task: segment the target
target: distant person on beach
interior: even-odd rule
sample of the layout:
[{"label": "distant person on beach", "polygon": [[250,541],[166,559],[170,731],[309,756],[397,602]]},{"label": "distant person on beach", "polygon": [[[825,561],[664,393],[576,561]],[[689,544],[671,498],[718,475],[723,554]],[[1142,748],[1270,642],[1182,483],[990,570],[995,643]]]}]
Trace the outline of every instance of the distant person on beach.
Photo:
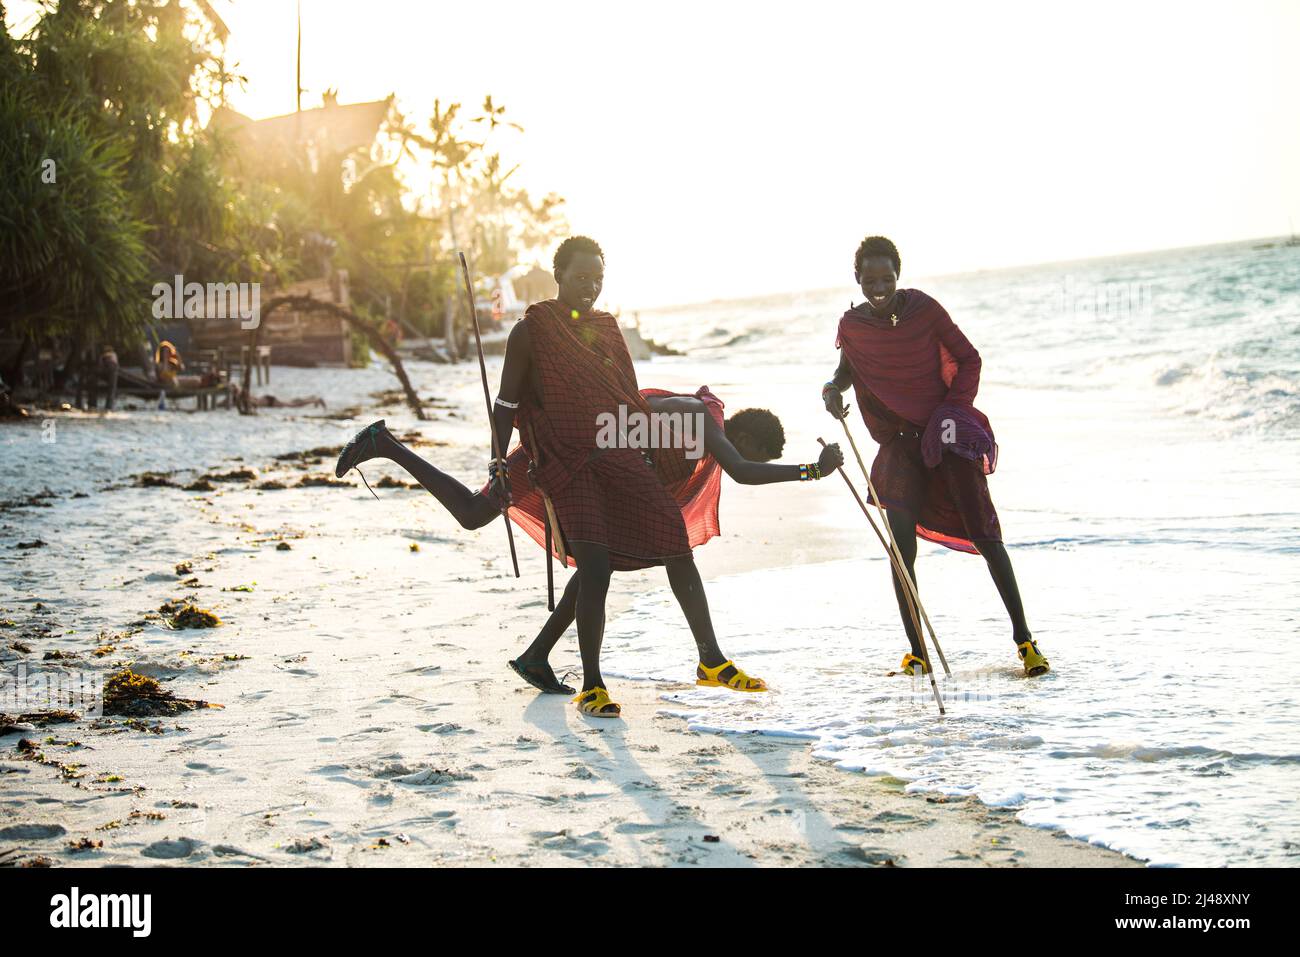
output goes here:
[{"label": "distant person on beach", "polygon": [[[902,262],[895,244],[882,236],[864,238],[855,255],[855,277],[867,301],[851,308],[841,317],[836,342],[842,356],[833,377],[823,386],[822,399],[828,413],[841,420],[848,414],[841,395],[852,384],[863,421],[880,448],[871,468],[871,480],[887,513],[890,528],[913,581],[918,536],[959,551],[983,555],[1011,620],[1014,640],[1026,674],[1034,677],[1050,671],[1032,636],[985,476],[994,472],[999,450],[988,419],[973,406],[981,370],[981,357],[938,302],[918,289],[897,289]],[[902,581],[894,574],[894,590],[912,652],[904,656],[901,669],[909,675],[924,668],[922,649]]]},{"label": "distant person on beach", "polygon": [[173,389],[177,387],[179,374],[184,368],[184,364],[176,347],[170,341],[164,340],[159,344],[154,358],[155,366],[155,376],[158,383],[167,389]]},{"label": "distant person on beach", "polygon": [[[311,406],[326,408],[326,403],[324,399],[318,396],[310,396],[291,399],[282,399],[270,394],[250,395],[250,405],[265,408],[297,408]],[[235,382],[229,382],[229,393],[232,406],[241,407],[243,391],[239,383]]]},{"label": "distant person on beach", "polygon": [[155,376],[158,383],[166,390],[186,390],[207,388],[218,384],[220,380],[215,370],[196,375],[179,375],[185,368],[185,364],[177,348],[169,341],[164,340],[160,343],[155,356]]},{"label": "distant person on beach", "polygon": [[55,360],[55,354],[54,341],[49,337],[43,337],[37,352],[36,367],[37,389],[42,394],[50,393],[53,387]]},{"label": "distant person on beach", "polygon": [[[770,463],[781,456],[786,441],[780,419],[767,409],[748,408],[724,419],[722,401],[704,386],[690,395],[647,389],[640,390],[652,412],[704,414],[704,455],[687,478],[664,486],[680,508],[692,550],[720,534],[718,515],[722,472],[740,484],[753,485],[812,480],[830,474],[844,463],[838,443],[821,448],[817,463],[783,465]],[[466,529],[481,529],[501,515],[499,500],[491,482],[476,492],[418,456],[389,431],[381,420],[364,430],[345,451],[352,467],[374,458],[386,458],[406,468]],[[574,690],[558,681],[548,661],[551,650],[575,620],[580,578],[572,575],[560,601],[532,645],[509,665],[530,684],[544,692],[574,694]],[[507,471],[511,479],[510,519],[545,548],[545,506],[541,491],[532,483],[530,453],[518,445],[507,458]],[[348,453],[365,443],[368,448]]]},{"label": "distant person on beach", "polygon": [[[527,484],[542,491],[577,568],[576,617],[584,683],[574,701],[583,714],[616,718],[622,710],[609,697],[598,662],[605,624],[605,602],[612,571],[665,565],[671,586],[695,637],[698,653],[697,684],[750,692],[767,691],[764,681],[746,674],[720,651],[680,506],[664,486],[688,480],[696,468],[681,449],[602,448],[598,445],[599,417],[634,411],[649,419],[650,408],[638,389],[635,370],[615,318],[593,307],[603,285],[604,255],[598,244],[583,236],[561,242],[553,263],[559,298],[533,304],[510,332],[493,419],[499,448],[507,449],[516,424],[534,471]],[[340,476],[365,458],[390,457],[440,498],[455,501],[459,485],[391,438],[381,421],[364,429],[344,449],[335,470]],[[488,475],[496,501],[510,502],[512,482],[524,487],[525,476],[510,472],[508,459],[494,461]]]},{"label": "distant person on beach", "polygon": [[104,381],[107,387],[105,410],[112,411],[115,405],[117,390],[119,366],[119,361],[114,347],[110,344],[106,344],[102,346],[98,362],[97,375]]}]

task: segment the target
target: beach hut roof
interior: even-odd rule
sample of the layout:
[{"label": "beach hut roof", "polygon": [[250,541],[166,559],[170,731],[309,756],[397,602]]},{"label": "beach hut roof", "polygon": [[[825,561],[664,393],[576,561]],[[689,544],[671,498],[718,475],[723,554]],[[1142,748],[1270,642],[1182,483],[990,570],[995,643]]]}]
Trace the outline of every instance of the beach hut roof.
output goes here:
[{"label": "beach hut roof", "polygon": [[324,152],[344,153],[372,144],[395,98],[391,95],[383,100],[363,103],[340,105],[331,96],[321,107],[255,121],[224,105],[214,112],[211,122],[212,128],[231,134],[242,146],[265,150],[276,147],[311,145]]}]

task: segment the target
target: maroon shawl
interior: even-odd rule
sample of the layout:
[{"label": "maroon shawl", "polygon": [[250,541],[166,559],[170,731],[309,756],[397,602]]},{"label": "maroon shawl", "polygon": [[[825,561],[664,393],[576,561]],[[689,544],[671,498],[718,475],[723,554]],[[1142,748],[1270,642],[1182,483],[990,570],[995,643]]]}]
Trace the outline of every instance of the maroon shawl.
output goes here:
[{"label": "maroon shawl", "polygon": [[902,290],[903,305],[895,314],[898,322],[875,316],[865,305],[851,308],[840,319],[836,346],[843,349],[853,370],[853,382],[860,412],[874,440],[883,444],[896,434],[895,424],[876,413],[866,391],[899,417],[923,430],[922,446],[927,467],[936,467],[944,450],[981,462],[986,475],[994,472],[998,449],[988,419],[972,404],[978,390],[981,367],[981,356],[938,302],[918,289]]},{"label": "maroon shawl", "polygon": [[[598,310],[576,319],[558,299],[531,304],[525,314],[542,396],[526,391],[515,419],[525,446],[537,464],[537,482],[554,495],[587,463],[596,445],[599,417],[606,412],[617,417],[620,404],[630,412],[650,413],[647,403],[639,391],[635,370],[616,318]],[[662,482],[679,481],[690,475],[696,463],[685,460],[683,449],[654,450],[655,468]],[[534,435],[539,448],[530,447]]]},{"label": "maroon shawl", "polygon": [[[694,463],[694,469],[686,478],[667,483],[666,489],[680,507],[690,546],[694,549],[720,534],[719,511],[722,471],[718,461],[708,453]],[[512,502],[508,514],[518,527],[545,548],[544,509],[541,496],[528,475],[529,453],[523,446],[515,446],[508,458],[508,472],[511,484]],[[723,402],[709,390],[706,385],[690,396],[704,401],[708,412],[720,427],[723,423]],[[641,397],[687,395],[657,389],[641,389]],[[489,485],[485,484],[480,491],[488,495]],[[569,565],[575,565],[573,557],[569,555]]]}]

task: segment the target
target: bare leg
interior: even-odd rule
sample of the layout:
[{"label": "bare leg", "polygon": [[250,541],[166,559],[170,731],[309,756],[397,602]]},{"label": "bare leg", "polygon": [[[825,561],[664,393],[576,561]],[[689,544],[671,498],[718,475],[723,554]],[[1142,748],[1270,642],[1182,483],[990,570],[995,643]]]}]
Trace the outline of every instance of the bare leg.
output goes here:
[{"label": "bare leg", "polygon": [[982,540],[972,542],[988,564],[989,570],[1013,625],[1013,640],[1018,646],[1024,642],[1033,640],[1025,615],[1017,583],[1007,550],[1002,542]]},{"label": "bare leg", "polygon": [[561,686],[548,660],[551,651],[575,620],[581,578],[576,574],[571,577],[564,590],[563,595],[532,644],[514,661],[514,666],[540,681],[543,690],[560,690]]},{"label": "bare leg", "polygon": [[[465,529],[474,529],[484,527],[500,515],[500,510],[489,498],[474,491],[422,458],[404,445],[385,428],[372,426],[358,435],[342,453],[350,458],[352,466],[377,458],[385,458],[399,465],[439,501]],[[374,430],[373,445],[365,434],[370,429]]]},{"label": "bare leg", "polygon": [[571,545],[577,566],[578,592],[576,602],[576,619],[583,674],[582,692],[605,685],[598,666],[605,624],[605,605],[611,574],[608,550],[605,546],[574,541]]},{"label": "bare leg", "polygon": [[[915,529],[916,517],[903,509],[891,508],[886,513],[893,536],[908,572],[919,590],[915,570],[915,560],[917,552],[917,542]],[[899,611],[910,646],[912,654],[919,658],[924,658],[919,636],[909,611],[908,596],[905,585],[894,569],[891,561],[890,566],[892,579]]]},{"label": "bare leg", "polygon": [[[696,642],[700,663],[713,669],[727,660],[718,646],[702,581],[692,555],[668,560],[665,565],[673,592],[683,611]],[[732,675],[724,674],[724,680]]]}]

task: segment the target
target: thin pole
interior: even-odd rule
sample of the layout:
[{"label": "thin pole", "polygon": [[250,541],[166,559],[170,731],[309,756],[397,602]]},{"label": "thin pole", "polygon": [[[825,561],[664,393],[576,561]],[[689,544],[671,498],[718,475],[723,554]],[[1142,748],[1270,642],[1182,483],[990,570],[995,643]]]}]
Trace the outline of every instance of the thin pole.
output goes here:
[{"label": "thin pole", "polygon": [[[946,710],[935,680],[934,671],[930,662],[924,635],[920,628],[916,615],[916,609],[909,596],[907,602],[910,616],[918,635],[922,651],[922,658],[940,714],[945,716]],[[885,541],[865,505],[841,466],[839,471],[854,498],[857,502],[871,525],[882,545],[885,546]],[[886,548],[897,575],[898,570],[898,557]],[[819,437],[818,441],[825,447],[826,443]]]},{"label": "thin pole", "polygon": [[[870,512],[846,474],[840,469],[840,473],[852,495],[862,510],[879,542],[890,559],[891,566],[898,574],[899,560],[880,532],[878,527]],[[910,592],[904,589],[903,593],[911,621],[919,634],[922,625],[917,615],[916,606],[911,597]],[[824,448],[827,443],[819,436],[818,441]]]},{"label": "thin pole", "polygon": [[910,593],[926,624],[946,673],[950,676],[951,672],[936,635],[919,597],[919,593],[911,574],[907,571],[882,505],[848,426],[847,414],[840,420],[851,447],[866,480],[870,499],[877,509],[888,534],[890,549],[900,567],[905,592]]},{"label": "thin pole", "polygon": [[297,35],[296,50],[296,112],[301,112],[301,63],[302,41],[301,0],[298,0],[296,8]]},{"label": "thin pole", "polygon": [[880,520],[889,536],[889,547],[904,571],[902,575],[907,592],[910,592],[930,631],[930,636],[935,644],[935,650],[939,652],[939,661],[944,662],[944,675],[953,675],[948,666],[948,659],[944,658],[944,650],[939,647],[939,636],[935,635],[935,628],[930,622],[930,615],[926,615],[926,606],[922,605],[916,583],[911,578],[893,535],[893,529],[885,515],[885,507],[880,504],[880,495],[876,494],[876,487],[871,481],[871,474],[862,462],[862,454],[858,450],[858,443],[853,441],[853,433],[849,431],[848,412],[845,412],[844,419],[840,419],[840,425],[844,426],[844,434],[849,437],[849,445],[853,450],[853,454],[867,481],[867,493],[872,503],[880,513]]},{"label": "thin pole", "polygon": [[[919,634],[920,624],[915,617],[917,609],[929,631],[946,673],[951,677],[951,673],[925,609],[919,602],[919,593],[914,603],[911,590],[905,589],[904,594],[909,609],[912,613],[913,622]],[[841,474],[868,521],[881,544],[891,559],[891,568],[900,569],[901,556],[891,549],[879,530],[869,511],[846,474],[841,471]],[[818,441],[825,445],[824,441],[819,437]]]},{"label": "thin pole", "polygon": [[[504,457],[501,452],[493,415],[493,408],[488,385],[484,353],[476,310],[472,282],[467,262],[463,252],[458,252],[471,317],[475,334],[483,388],[490,432],[493,458],[499,463],[504,464]],[[502,500],[501,511],[507,533],[512,564],[515,576],[519,578],[520,574],[512,530],[508,515],[508,503]]]}]

